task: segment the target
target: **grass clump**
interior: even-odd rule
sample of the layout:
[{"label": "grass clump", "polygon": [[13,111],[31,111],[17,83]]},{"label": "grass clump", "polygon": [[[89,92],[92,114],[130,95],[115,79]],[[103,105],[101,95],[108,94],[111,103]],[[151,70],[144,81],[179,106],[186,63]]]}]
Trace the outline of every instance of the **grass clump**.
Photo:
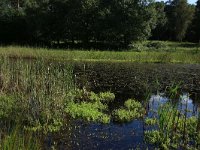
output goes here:
[{"label": "grass clump", "polygon": [[120,122],[129,122],[135,119],[137,119],[143,117],[144,113],[144,109],[141,104],[141,103],[136,101],[132,99],[127,100],[124,104],[124,106],[126,107],[118,109],[113,111],[113,114],[112,112],[115,121]]}]

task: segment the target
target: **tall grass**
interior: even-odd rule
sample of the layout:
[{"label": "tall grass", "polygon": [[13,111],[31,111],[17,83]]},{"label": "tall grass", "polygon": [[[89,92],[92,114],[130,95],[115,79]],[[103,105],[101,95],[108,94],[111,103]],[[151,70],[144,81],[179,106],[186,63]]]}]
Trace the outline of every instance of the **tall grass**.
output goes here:
[{"label": "tall grass", "polygon": [[[152,126],[157,126],[157,127],[150,130],[145,131],[145,138],[148,143],[153,144],[162,149],[199,149],[200,147],[200,134],[198,129],[199,121],[198,117],[196,116],[188,117],[188,104],[187,102],[182,105],[186,105],[184,107],[178,108],[178,106],[173,104],[169,102],[165,103],[167,104],[161,104],[158,110],[158,119],[154,120],[147,118],[146,123],[148,123]],[[150,121],[154,121],[154,125],[153,123],[152,125]]]},{"label": "tall grass", "polygon": [[13,128],[11,132],[10,130],[10,133],[4,133],[4,137],[0,143],[0,149],[3,150],[38,150],[42,149],[41,144],[39,141],[39,140],[32,132],[26,131],[22,131],[18,125],[17,127]]},{"label": "tall grass", "polygon": [[58,130],[58,128],[62,126],[64,116],[63,112],[67,95],[74,87],[73,77],[72,72],[72,68],[69,64],[59,63],[53,63],[46,61],[42,59],[34,60],[12,59],[5,57],[1,57],[0,62],[0,107],[5,110],[0,112],[0,119],[6,122],[13,122],[21,124],[26,127],[25,128],[33,130],[41,130],[44,132]]}]

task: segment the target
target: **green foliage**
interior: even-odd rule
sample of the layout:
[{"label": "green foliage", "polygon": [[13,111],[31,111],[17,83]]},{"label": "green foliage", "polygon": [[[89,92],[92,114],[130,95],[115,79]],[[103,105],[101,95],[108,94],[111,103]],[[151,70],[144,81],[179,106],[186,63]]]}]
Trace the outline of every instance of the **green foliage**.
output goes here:
[{"label": "green foliage", "polygon": [[112,112],[115,121],[120,122],[129,122],[135,119],[141,118],[143,115],[139,113],[138,113],[136,109],[132,110],[120,109],[115,110],[113,113]]},{"label": "green foliage", "polygon": [[145,131],[145,140],[152,144],[158,144],[159,142],[159,144],[163,142],[160,134],[160,131],[156,130],[152,130],[154,131]]},{"label": "green foliage", "polygon": [[[149,50],[149,49],[145,47],[145,43],[140,45],[144,45],[145,49],[141,48],[142,49],[138,50],[133,49],[132,51],[117,52],[111,51],[101,51],[77,50],[72,51],[71,49],[65,50],[59,49],[61,50],[52,49],[38,48],[22,47],[14,46],[0,47],[0,56],[12,57],[17,58],[31,58],[44,59],[48,61],[55,60],[61,62],[65,62],[63,61],[70,62],[78,61],[93,62],[132,62],[151,63],[155,63],[159,62],[166,63],[174,63],[193,64],[200,63],[200,51],[197,50],[194,43],[189,43],[181,42],[183,43],[173,42],[166,42],[166,44],[170,48],[164,49],[166,50],[161,49],[155,50]],[[190,45],[189,47],[185,47],[184,45]]]},{"label": "green foliage", "polygon": [[169,8],[168,17],[171,19],[168,19],[169,21],[168,25],[170,30],[169,32],[171,32],[174,39],[175,40],[182,41],[182,39],[184,39],[186,32],[193,18],[193,9],[188,5],[187,0],[173,0],[170,5]]},{"label": "green foliage", "polygon": [[122,122],[129,122],[135,119],[137,119],[143,117],[144,113],[144,109],[141,104],[141,103],[131,99],[127,100],[124,104],[125,108],[121,108],[113,111],[112,114],[115,121]]},{"label": "green foliage", "polygon": [[83,119],[87,121],[100,122],[105,123],[109,123],[110,121],[110,117],[101,111],[105,111],[107,108],[107,106],[106,106],[101,103],[95,102],[96,103],[91,103],[81,102],[80,104],[76,103],[69,103],[66,109],[65,108],[65,112],[69,114],[74,118],[79,118]]},{"label": "green foliage", "polygon": [[94,102],[99,102],[100,100],[100,98],[97,93],[96,95],[94,92],[90,92],[89,99],[90,100]]},{"label": "green foliage", "polygon": [[138,109],[142,108],[142,104],[139,102],[133,99],[127,99],[129,100],[125,101],[124,106],[129,110],[136,109],[140,110]]},{"label": "green foliage", "polygon": [[16,105],[14,97],[8,96],[4,94],[0,94],[0,119],[6,119],[12,115],[14,111],[15,105]]},{"label": "green foliage", "polygon": [[166,4],[165,5],[164,1],[160,1],[162,2],[156,2],[152,4],[155,5],[156,15],[157,15],[156,18],[156,25],[155,29],[152,30],[152,34],[151,39],[158,40],[164,39],[165,37],[166,26],[168,19],[167,19],[165,10]]},{"label": "green foliage", "polygon": [[40,146],[39,140],[35,137],[33,133],[25,131],[22,132],[20,128],[19,127],[15,127],[11,132],[10,134],[6,134],[0,143],[0,149],[3,150],[31,150],[38,150],[42,149],[41,144]]},{"label": "green foliage", "polygon": [[25,128],[31,130],[42,130],[44,133],[51,132],[58,130],[63,124],[63,114],[65,102],[65,98],[67,94],[73,87],[73,85],[70,66],[58,64],[48,64],[42,60],[38,60],[33,63],[28,62],[24,60],[19,59],[14,61],[11,59],[2,56],[0,63],[1,88],[0,105],[0,118],[8,121],[12,121],[15,123],[19,123]]},{"label": "green foliage", "polygon": [[[58,45],[64,41],[74,44],[80,41],[86,46],[90,42],[100,42],[104,44],[109,43],[122,46],[126,46],[133,40],[138,40],[145,39],[150,36],[152,27],[154,29],[156,17],[153,5],[149,5],[153,2],[146,0],[148,1],[140,0],[110,0],[109,2],[104,0],[51,0],[47,1],[29,0],[18,1],[18,5],[14,4],[7,0],[3,0],[0,4],[1,15],[0,18],[1,35],[2,40],[0,42],[28,42],[30,45],[29,40],[37,44],[41,43],[48,46],[57,43]],[[16,38],[18,33],[18,39]],[[14,34],[14,37],[10,36]]]},{"label": "green foliage", "polygon": [[109,103],[114,101],[115,97],[115,95],[113,93],[109,92],[100,92],[99,95],[100,101],[104,103]]},{"label": "green foliage", "polygon": [[195,37],[194,38],[195,42],[196,42],[200,43],[200,27],[199,29],[200,25],[200,0],[197,0],[197,1],[194,14],[194,18],[192,24],[192,28],[193,34],[191,35]]},{"label": "green foliage", "polygon": [[152,119],[154,120],[147,118],[144,122],[148,125],[155,125],[154,123],[156,122],[158,126],[158,129],[149,130],[145,131],[145,140],[149,143],[158,145],[160,148],[165,149],[177,149],[181,147],[188,148],[192,149],[199,148],[198,144],[199,142],[199,133],[197,130],[197,124],[198,120],[196,116],[191,117],[187,118],[186,116],[186,111],[188,110],[184,110],[185,112],[181,113],[181,112],[177,110],[177,108],[168,103],[166,104],[161,106],[158,111],[158,119]]},{"label": "green foliage", "polygon": [[106,112],[107,110],[108,112],[108,108],[107,104],[114,101],[115,96],[113,93],[109,92],[101,92],[98,94],[93,93],[95,92],[89,92],[84,89],[83,90],[77,89],[75,93],[75,97],[69,102],[65,102],[67,103],[66,105],[65,112],[74,118],[80,118],[87,121],[91,122],[98,122],[105,123],[105,124],[109,123],[111,118],[110,117]]},{"label": "green foliage", "polygon": [[115,98],[115,94],[110,92],[101,92],[97,94],[93,92],[90,92],[85,89],[81,90],[83,89],[76,89],[74,95],[75,93],[74,101],[77,102],[81,102],[85,101],[88,102],[100,102],[108,104],[108,103],[113,102]]},{"label": "green foliage", "polygon": [[[80,99],[75,98],[73,102],[68,103],[66,106],[65,112],[69,114],[73,118],[80,118],[87,121],[98,122],[105,123],[109,123],[111,119],[111,117],[108,113],[108,108],[107,104],[113,102],[115,96],[113,93],[107,92],[102,92],[98,94],[96,94],[93,92],[85,92],[87,96],[79,95],[78,98]],[[128,99],[124,104],[125,108],[123,109],[113,110],[112,115],[115,121],[124,122],[128,122],[133,120],[134,119],[140,118],[142,117],[144,113],[144,109],[141,104],[141,103],[131,99]],[[84,92],[80,92],[83,90],[79,90],[78,89],[79,93],[84,94],[85,93]]]},{"label": "green foliage", "polygon": [[157,121],[157,119],[155,118],[146,118],[145,120],[145,124],[150,126],[155,125],[156,125]]}]

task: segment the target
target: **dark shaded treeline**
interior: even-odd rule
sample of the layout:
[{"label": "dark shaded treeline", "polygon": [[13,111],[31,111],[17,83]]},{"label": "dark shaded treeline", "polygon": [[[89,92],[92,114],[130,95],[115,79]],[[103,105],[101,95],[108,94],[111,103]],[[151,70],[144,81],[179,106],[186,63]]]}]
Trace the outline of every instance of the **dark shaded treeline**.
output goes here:
[{"label": "dark shaded treeline", "polygon": [[171,2],[153,2],[149,0],[73,0],[0,0],[0,44],[20,44],[54,46],[52,45],[69,46],[83,46],[96,45],[97,47],[106,46],[127,47],[132,41],[149,39],[160,40],[173,40],[180,41],[185,40],[194,42],[198,42],[200,39],[199,23],[200,25],[200,0],[198,1],[196,6],[188,4],[186,0],[175,0]]}]

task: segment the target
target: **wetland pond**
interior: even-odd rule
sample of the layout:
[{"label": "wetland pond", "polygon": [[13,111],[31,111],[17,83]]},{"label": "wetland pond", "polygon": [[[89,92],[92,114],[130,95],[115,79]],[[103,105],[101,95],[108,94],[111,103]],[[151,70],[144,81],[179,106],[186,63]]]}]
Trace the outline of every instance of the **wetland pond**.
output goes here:
[{"label": "wetland pond", "polygon": [[[98,92],[105,91],[110,91],[116,94],[114,103],[111,104],[111,109],[122,107],[124,101],[130,98],[138,99],[145,106],[146,112],[144,118],[136,119],[127,123],[121,123],[111,120],[110,124],[90,123],[86,122],[80,119],[70,120],[67,124],[59,133],[50,135],[47,139],[47,145],[51,146],[56,140],[56,147],[59,149],[137,149],[145,149],[147,148],[152,149],[159,148],[159,143],[155,144],[149,144],[145,139],[145,132],[153,129],[157,129],[157,126],[149,126],[145,122],[145,118],[159,118],[158,113],[159,107],[167,103],[173,103],[179,111],[188,117],[197,116],[199,112],[200,92],[200,65],[174,64],[148,64],[126,63],[77,63],[74,72],[76,85],[80,88],[85,87],[92,91]],[[170,88],[174,89],[177,87],[176,98],[171,99],[169,91]],[[184,113],[186,109],[188,113]]]},{"label": "wetland pond", "polygon": [[[75,62],[71,63],[34,61],[1,59],[0,64],[0,79],[1,99],[0,107],[3,111],[0,110],[0,126],[5,127],[8,123],[8,119],[12,124],[18,117],[18,122],[32,130],[38,130],[36,136],[39,135],[40,143],[42,143],[42,149],[60,149],[58,150],[79,149],[153,149],[157,148],[164,149],[179,149],[200,148],[200,119],[199,115],[200,101],[200,64],[154,64],[123,62]],[[81,106],[87,106],[87,108],[103,118],[102,123],[91,121],[97,116],[84,116],[86,119],[80,118],[88,111],[82,109]],[[49,129],[58,129],[53,125],[59,125],[62,124],[61,128],[55,132],[49,132]],[[73,114],[76,110],[81,110],[81,114]],[[79,91],[78,96],[72,92],[65,93],[71,91]],[[40,134],[40,130],[48,131],[44,134]],[[99,111],[89,108],[94,106]],[[68,102],[69,97],[74,101]],[[0,133],[0,140],[4,135]],[[105,101],[106,98],[111,100]],[[47,126],[48,130],[45,130]]]}]

